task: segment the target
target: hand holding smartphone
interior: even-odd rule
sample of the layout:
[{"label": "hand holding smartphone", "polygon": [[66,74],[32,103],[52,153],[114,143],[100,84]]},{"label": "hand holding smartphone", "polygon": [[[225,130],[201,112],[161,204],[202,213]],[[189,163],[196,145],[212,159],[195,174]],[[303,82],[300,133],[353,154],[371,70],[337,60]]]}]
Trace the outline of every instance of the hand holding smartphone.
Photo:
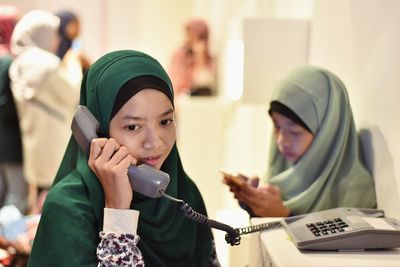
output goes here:
[{"label": "hand holding smartphone", "polygon": [[[250,179],[246,176],[242,174],[238,173],[234,173],[228,172],[224,170],[220,170],[220,171],[223,175],[223,182],[229,186],[230,187],[230,191],[234,193],[237,192],[241,191],[245,186],[250,186],[256,188],[257,188],[259,183],[259,179],[258,178]],[[251,209],[248,205],[244,203],[239,201],[239,203],[240,207],[247,211],[252,218],[254,215],[253,211]]]},{"label": "hand holding smartphone", "polygon": [[232,173],[221,169],[220,171],[223,175],[223,182],[229,186],[231,187],[235,187],[237,190],[241,190],[246,183],[252,187],[257,188],[259,183],[259,179],[257,178],[250,179],[250,178],[240,173]]}]

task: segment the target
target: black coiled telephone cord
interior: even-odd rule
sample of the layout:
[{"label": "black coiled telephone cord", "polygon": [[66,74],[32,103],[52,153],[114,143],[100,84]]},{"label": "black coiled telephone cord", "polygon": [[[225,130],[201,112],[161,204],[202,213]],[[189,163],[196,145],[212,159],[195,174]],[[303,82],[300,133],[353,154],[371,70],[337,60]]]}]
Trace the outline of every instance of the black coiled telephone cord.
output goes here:
[{"label": "black coiled telephone cord", "polygon": [[182,204],[181,209],[187,217],[199,223],[207,226],[213,228],[221,230],[226,232],[225,238],[226,242],[232,246],[241,244],[240,243],[241,238],[240,235],[247,234],[264,230],[278,228],[282,226],[281,222],[277,221],[273,222],[256,225],[243,228],[232,228],[231,226],[212,220],[201,214],[195,211],[191,208],[189,204],[185,203],[183,200],[177,199],[168,195],[161,191],[161,193],[164,197],[173,201],[178,202]]},{"label": "black coiled telephone cord", "polygon": [[226,232],[225,238],[226,242],[230,244],[232,246],[241,244],[240,243],[241,238],[238,231],[230,226],[213,220],[209,219],[205,216],[193,210],[187,203],[183,202],[181,209],[187,217],[197,222],[205,225],[209,227],[221,230]]}]

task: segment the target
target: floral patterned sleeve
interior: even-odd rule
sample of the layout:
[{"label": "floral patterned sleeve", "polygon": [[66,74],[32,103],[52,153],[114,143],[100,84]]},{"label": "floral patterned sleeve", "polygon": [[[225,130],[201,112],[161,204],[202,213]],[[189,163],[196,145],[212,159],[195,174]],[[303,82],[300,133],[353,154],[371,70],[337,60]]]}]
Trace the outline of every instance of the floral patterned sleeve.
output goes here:
[{"label": "floral patterned sleeve", "polygon": [[[139,217],[139,212],[134,210],[123,210],[109,209],[105,208],[104,212],[103,231],[99,232],[100,242],[98,245],[96,254],[99,261],[98,263],[98,267],[114,266],[125,267],[123,266],[138,267],[144,267],[145,265],[142,254],[137,245],[139,241],[140,237],[136,234],[138,217]],[[209,262],[209,267],[220,267],[216,252],[214,240],[212,242],[212,250]]]},{"label": "floral patterned sleeve", "polygon": [[113,266],[119,266],[123,267],[125,266],[142,267],[145,265],[141,252],[137,246],[140,238],[137,234],[137,224],[139,216],[139,212],[135,210],[125,210],[104,208],[103,231],[99,232],[100,242],[98,245],[96,254],[98,259],[98,267]]},{"label": "floral patterned sleeve", "polygon": [[[120,234],[100,232],[100,236],[101,240],[97,248],[97,256],[99,260],[98,267],[119,266],[125,266],[144,267],[145,265],[141,252],[136,245],[139,240],[139,236],[128,234]],[[221,267],[217,257],[214,240],[212,246],[212,251],[209,263],[209,267]]]},{"label": "floral patterned sleeve", "polygon": [[97,257],[99,260],[98,267],[115,266],[126,266],[143,267],[145,266],[143,258],[141,252],[137,246],[139,240],[139,236],[130,234],[121,234],[101,232],[99,233],[101,240],[97,248]]}]

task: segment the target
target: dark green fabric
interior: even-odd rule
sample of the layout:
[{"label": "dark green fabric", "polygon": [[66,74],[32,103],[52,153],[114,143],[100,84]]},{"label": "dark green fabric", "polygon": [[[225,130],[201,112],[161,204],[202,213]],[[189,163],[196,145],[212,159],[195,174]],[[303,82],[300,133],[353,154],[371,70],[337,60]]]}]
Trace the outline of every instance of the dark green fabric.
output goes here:
[{"label": "dark green fabric", "polygon": [[[37,234],[35,238],[30,259],[29,266],[97,266],[96,249],[99,242],[98,232],[102,230],[104,199],[104,193],[98,180],[87,165],[87,159],[72,137],[52,188],[47,196]],[[150,199],[135,193],[132,208],[140,211],[138,227],[138,233],[141,239],[138,244],[145,260],[146,266],[208,266],[211,253],[211,230],[186,218],[180,210],[179,205],[164,198]],[[110,116],[117,93],[123,84],[130,79],[144,75],[152,75],[162,79],[168,84],[172,91],[171,83],[165,71],[156,60],[145,54],[134,51],[117,51],[108,54],[99,59],[87,72],[82,83],[80,104],[87,106],[99,121],[101,125],[100,136],[108,137]],[[201,213],[206,214],[206,210],[200,193],[195,185],[184,172],[177,149],[176,144],[160,170],[169,173],[171,180],[166,192],[170,195],[184,200],[196,210]]]},{"label": "dark green fabric", "polygon": [[4,162],[21,163],[22,161],[22,148],[19,124],[17,112],[12,93],[10,89],[10,81],[8,73],[12,58],[8,55],[4,55],[0,57],[0,149],[0,163]]},{"label": "dark green fabric", "polygon": [[293,214],[300,214],[337,207],[345,207],[374,208],[376,204],[374,181],[367,169],[363,166],[359,152],[359,140],[349,100],[345,86],[339,78],[327,70],[312,66],[303,66],[292,71],[280,81],[272,96],[271,101],[278,101],[293,110],[309,128],[314,135],[314,140],[306,152],[297,163],[293,165],[286,160],[278,150],[275,140],[271,140],[271,149],[269,167],[269,183],[279,186],[285,201],[285,205],[290,208]]}]

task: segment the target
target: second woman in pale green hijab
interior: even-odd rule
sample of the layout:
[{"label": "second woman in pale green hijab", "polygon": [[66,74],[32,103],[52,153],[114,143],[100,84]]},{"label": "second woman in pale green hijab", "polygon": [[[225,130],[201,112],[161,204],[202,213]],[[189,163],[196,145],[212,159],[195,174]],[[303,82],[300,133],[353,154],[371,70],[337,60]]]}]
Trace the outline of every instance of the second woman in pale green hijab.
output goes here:
[{"label": "second woman in pale green hijab", "polygon": [[269,160],[267,187],[254,188],[245,183],[240,187],[233,185],[230,178],[225,175],[224,180],[230,187],[236,198],[242,203],[248,206],[254,216],[276,216],[283,217],[338,207],[358,207],[372,208],[376,206],[376,199],[373,179],[361,161],[359,151],[359,141],[348,97],[345,86],[339,78],[327,70],[310,66],[304,66],[292,71],[282,79],[275,89],[270,102],[269,113],[274,125],[274,131]]}]

